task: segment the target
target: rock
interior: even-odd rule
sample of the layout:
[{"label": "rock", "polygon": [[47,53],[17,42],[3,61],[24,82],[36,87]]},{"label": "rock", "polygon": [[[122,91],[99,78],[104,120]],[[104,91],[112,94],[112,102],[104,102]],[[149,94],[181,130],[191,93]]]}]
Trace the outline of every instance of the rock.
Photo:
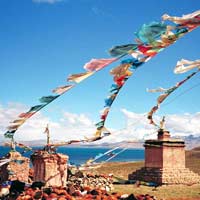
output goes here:
[{"label": "rock", "polygon": [[10,189],[11,194],[12,193],[22,193],[24,191],[25,183],[17,180],[16,181],[12,181]]},{"label": "rock", "polygon": [[31,186],[31,188],[37,188],[41,189],[45,184],[44,182],[38,181],[37,182],[33,182]]},{"label": "rock", "polygon": [[43,194],[43,192],[41,191],[37,191],[36,193],[35,191],[34,199],[37,200],[41,199]]},{"label": "rock", "polygon": [[0,190],[0,198],[3,197],[7,196],[8,195],[10,191],[9,192],[9,187],[2,187]]}]

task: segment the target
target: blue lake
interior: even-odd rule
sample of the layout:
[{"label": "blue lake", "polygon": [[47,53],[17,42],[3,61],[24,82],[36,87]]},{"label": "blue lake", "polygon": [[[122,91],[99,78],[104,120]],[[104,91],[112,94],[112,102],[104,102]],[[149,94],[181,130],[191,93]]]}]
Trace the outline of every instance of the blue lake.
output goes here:
[{"label": "blue lake", "polygon": [[[73,164],[79,165],[85,163],[88,159],[93,158],[98,155],[106,152],[111,149],[109,148],[99,148],[87,147],[89,148],[83,147],[59,147],[57,150],[58,153],[62,153],[68,155],[69,157],[69,162]],[[144,149],[127,149],[123,151],[123,149],[116,149],[116,150],[112,152],[112,154],[107,155],[103,156],[97,160],[96,161],[96,162],[105,161],[111,158],[111,156],[116,155],[108,162],[124,162],[137,161],[144,160]],[[8,153],[10,148],[6,147],[0,146],[0,157],[2,157]],[[32,152],[26,152],[24,155],[25,156],[29,158]],[[34,147],[33,150],[40,149],[40,147]],[[16,149],[20,152],[22,150],[20,149]]]}]

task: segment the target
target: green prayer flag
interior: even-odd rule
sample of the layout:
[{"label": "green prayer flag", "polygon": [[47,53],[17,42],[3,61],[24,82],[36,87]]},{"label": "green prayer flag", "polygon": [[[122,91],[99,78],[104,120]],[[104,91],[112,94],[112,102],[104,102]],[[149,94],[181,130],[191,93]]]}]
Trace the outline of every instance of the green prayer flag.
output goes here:
[{"label": "green prayer flag", "polygon": [[49,95],[51,96],[44,96],[39,99],[40,102],[42,103],[46,103],[47,104],[51,102],[55,99],[61,95],[57,95],[55,96]]}]

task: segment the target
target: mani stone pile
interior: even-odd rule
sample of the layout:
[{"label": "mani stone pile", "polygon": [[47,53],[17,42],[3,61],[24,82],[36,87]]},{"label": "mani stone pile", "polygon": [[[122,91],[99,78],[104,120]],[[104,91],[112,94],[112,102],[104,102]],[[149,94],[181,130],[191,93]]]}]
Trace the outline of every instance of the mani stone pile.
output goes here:
[{"label": "mani stone pile", "polygon": [[6,159],[10,159],[12,161],[8,162],[0,167],[0,184],[8,180],[12,181],[13,180],[18,180],[24,182],[28,182],[29,180],[29,166],[30,162],[29,158],[23,157],[19,152],[13,151],[14,152],[9,152],[5,157]]},{"label": "mani stone pile", "polygon": [[113,184],[113,182],[112,175],[99,175],[87,174],[83,174],[80,170],[73,175],[69,175],[67,183],[68,188],[69,187],[74,188],[79,187],[77,188],[83,187],[87,187],[95,189],[105,190],[105,191],[109,192],[114,189]]}]

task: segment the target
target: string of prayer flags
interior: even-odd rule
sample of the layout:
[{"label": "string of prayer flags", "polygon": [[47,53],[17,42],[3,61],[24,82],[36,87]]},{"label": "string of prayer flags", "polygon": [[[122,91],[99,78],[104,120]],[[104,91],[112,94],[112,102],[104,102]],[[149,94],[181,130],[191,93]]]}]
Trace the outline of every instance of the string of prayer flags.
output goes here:
[{"label": "string of prayer flags", "polygon": [[[168,25],[163,22],[152,22],[148,24],[144,24],[139,31],[136,32],[136,39],[137,44],[127,44],[113,47],[109,51],[110,55],[115,58],[101,59],[93,59],[84,65],[84,69],[86,69],[86,72],[77,74],[73,74],[67,77],[67,81],[73,82],[77,84],[94,74],[98,71],[102,69],[106,66],[118,60],[127,55],[131,55],[133,59],[126,59],[121,62],[121,66],[111,71],[111,75],[113,75],[114,84],[112,85],[109,96],[105,101],[105,111],[101,116],[101,121],[96,124],[97,130],[100,131],[100,137],[95,137],[89,141],[94,141],[99,138],[101,139],[103,137],[110,134],[109,132],[103,132],[104,125],[110,109],[120,90],[128,79],[133,74],[132,70],[134,70],[149,60],[163,50],[163,49],[177,41],[182,36],[191,31],[200,25],[200,10],[195,12],[181,17],[172,17],[166,14],[162,17],[164,21],[168,20],[175,23],[175,25]],[[59,87],[53,90],[53,92],[58,95],[43,96],[40,100],[41,105],[32,106],[29,111],[25,113],[21,113],[16,120],[13,121],[8,130],[4,135],[9,138],[13,138],[13,136],[16,131],[25,121],[31,117],[40,110],[63,94],[70,89],[76,85],[75,84]]]},{"label": "string of prayer flags", "polygon": [[[103,128],[110,109],[119,92],[123,87],[125,83],[131,76],[133,74],[131,70],[134,70],[152,58],[167,47],[177,41],[178,39],[199,26],[200,24],[196,22],[199,21],[200,23],[200,13],[197,11],[191,15],[183,16],[186,20],[183,24],[180,17],[180,24],[176,25],[168,25],[163,23],[157,22],[152,22],[148,24],[143,25],[141,29],[135,34],[137,36],[136,41],[139,43],[136,45],[132,44],[117,46],[109,50],[111,56],[121,55],[120,48],[126,47],[129,49],[124,50],[135,59],[127,59],[122,61],[120,66],[112,69],[110,73],[114,76],[113,81],[114,79],[114,85],[113,83],[110,90],[110,94],[105,100],[106,115],[101,115],[100,117],[101,121],[96,124],[97,130]],[[165,94],[161,95],[158,99],[159,104],[172,92],[174,88],[170,88],[170,90],[167,90]],[[153,113],[158,109],[159,105],[153,107],[149,113],[148,117],[152,124],[154,124],[152,117]],[[163,17],[163,20],[168,20],[172,18],[167,18]],[[194,22],[195,20],[195,26]]]},{"label": "string of prayer flags", "polygon": [[[43,105],[38,105],[31,107],[29,111],[25,113],[21,113],[18,117],[20,117],[12,122],[10,123],[18,123],[8,127],[9,130],[3,135],[8,138],[13,138],[14,134],[17,130],[27,119],[31,117],[40,110],[47,105],[56,99],[63,94],[68,91],[75,86],[75,84],[71,84],[69,85],[61,86],[56,88],[51,91],[57,95],[44,96],[39,99],[39,100],[42,104]],[[101,69],[115,61],[119,59],[119,56],[118,58],[102,59],[92,59],[88,64],[87,62],[84,66],[84,68],[88,70],[87,72],[77,74],[73,74],[69,76],[68,75],[67,81],[72,81],[76,83],[79,83],[92,75],[97,71],[101,70]]]},{"label": "string of prayer flags", "polygon": [[21,153],[24,153],[28,151],[32,151],[32,148],[28,146],[21,143],[15,142],[15,145],[18,147],[23,149],[23,152]]},{"label": "string of prayer flags", "polygon": [[100,117],[101,121],[96,124],[97,130],[99,130],[104,127],[104,125],[110,109],[117,95],[124,84],[132,74],[132,72],[131,70],[135,69],[140,66],[143,62],[141,62],[134,58],[130,59],[129,59],[121,61],[121,65],[118,66],[110,71],[110,74],[113,75],[114,84],[112,84],[110,89],[109,92],[110,93],[108,97],[105,100],[104,110],[102,112]]},{"label": "string of prayer flags", "polygon": [[93,158],[88,159],[85,163],[87,165],[92,165],[94,162],[95,161],[105,156],[106,157],[107,156],[111,156],[115,154],[114,151],[120,148],[121,147],[114,147],[114,148],[109,150],[104,153],[99,153]]},{"label": "string of prayer flags", "polygon": [[101,139],[110,135],[111,134],[110,131],[109,131],[103,126],[101,126],[101,127],[97,129],[93,137],[87,138],[89,137],[84,137],[86,138],[81,141],[83,142],[93,142]]},{"label": "string of prayer flags", "polygon": [[3,135],[7,138],[13,138],[14,135],[17,130],[20,126],[26,122],[26,120],[30,118],[39,111],[54,100],[60,96],[61,95],[52,96],[52,95],[50,96],[44,96],[39,99],[40,102],[43,103],[43,104],[32,106],[27,112],[19,114],[18,117],[18,118],[11,122],[11,125],[7,127],[8,131]]},{"label": "string of prayer flags", "polygon": [[156,89],[148,89],[145,91],[153,93],[158,92],[164,92],[168,90],[169,89],[165,89],[161,87],[160,87]]},{"label": "string of prayer flags", "polygon": [[185,60],[187,59],[183,59],[179,61],[178,61],[176,66],[174,70],[174,73],[178,74],[183,73],[184,73],[195,68],[200,68],[200,60],[193,61]]},{"label": "string of prayer flags", "polygon": [[[186,77],[186,78],[179,82],[175,84],[176,85],[168,89],[165,89],[164,93],[160,95],[157,99],[157,105],[153,106],[153,107],[148,114],[147,117],[149,119],[149,123],[155,126],[159,126],[154,122],[153,117],[154,113],[160,108],[160,104],[173,92],[178,88],[184,83],[187,81],[200,71],[200,69],[197,71],[192,73]],[[153,89],[153,91],[156,91],[156,89]],[[159,92],[160,92],[159,88],[158,91]]]},{"label": "string of prayer flags", "polygon": [[1,159],[0,162],[0,167],[10,162],[11,160],[12,159],[8,159],[4,158],[6,159]]},{"label": "string of prayer flags", "polygon": [[171,16],[167,14],[164,14],[162,17],[163,20],[168,20],[180,25],[180,24],[186,26],[195,25],[193,26],[198,26],[200,23],[200,10],[198,10],[190,14],[184,15],[181,17]]},{"label": "string of prayer flags", "polygon": [[[61,86],[56,88],[52,90],[52,92],[58,95],[54,95],[44,96],[39,99],[40,103],[43,103],[40,105],[38,105],[31,107],[29,111],[24,113],[22,113],[18,116],[19,118],[13,121],[9,127],[8,125],[8,131],[3,135],[7,138],[13,138],[14,135],[17,130],[25,121],[31,117],[40,110],[63,94],[68,91],[76,85],[74,84],[68,84],[70,85]],[[102,69],[108,65],[120,59],[120,57],[116,57],[118,58],[100,59],[93,59],[84,65],[84,68],[89,71],[87,71],[83,73],[75,74],[68,76],[67,81],[71,81],[76,83],[77,84],[94,74],[96,72]]]}]

